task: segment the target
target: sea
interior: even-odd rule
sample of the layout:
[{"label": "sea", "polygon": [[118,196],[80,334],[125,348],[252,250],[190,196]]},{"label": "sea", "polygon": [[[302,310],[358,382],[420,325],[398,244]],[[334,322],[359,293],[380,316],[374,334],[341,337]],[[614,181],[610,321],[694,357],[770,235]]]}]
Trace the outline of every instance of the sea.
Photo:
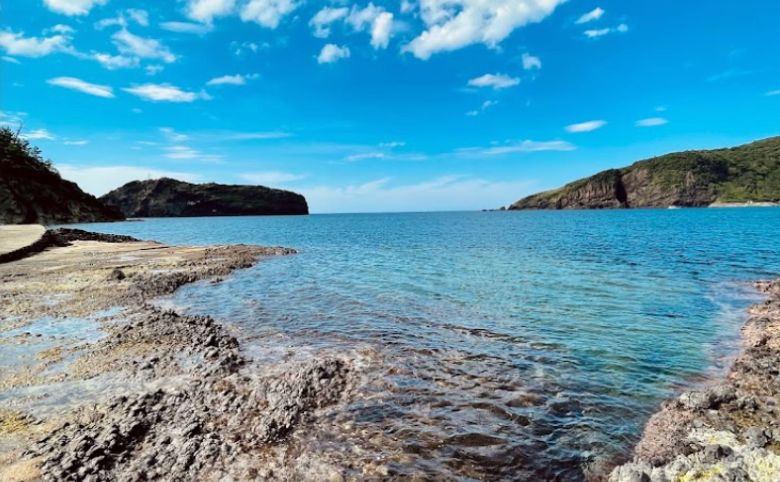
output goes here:
[{"label": "sea", "polygon": [[258,371],[301,360],[335,356],[353,360],[359,380],[341,405],[322,411],[313,423],[288,442],[326,462],[347,467],[358,478],[367,465],[382,463],[388,477],[427,480],[587,480],[604,476],[611,467],[627,458],[648,419],[665,399],[723,376],[740,347],[740,331],[749,305],[762,301],[752,282],[780,276],[780,208],[711,209],[688,209],[350,214],[268,217],[159,218],[128,222],[79,225],[75,227],[180,245],[253,244],[296,248],[298,255],[269,258],[218,283],[203,282],[187,286],[159,303],[189,313],[209,315],[232,328]]}]

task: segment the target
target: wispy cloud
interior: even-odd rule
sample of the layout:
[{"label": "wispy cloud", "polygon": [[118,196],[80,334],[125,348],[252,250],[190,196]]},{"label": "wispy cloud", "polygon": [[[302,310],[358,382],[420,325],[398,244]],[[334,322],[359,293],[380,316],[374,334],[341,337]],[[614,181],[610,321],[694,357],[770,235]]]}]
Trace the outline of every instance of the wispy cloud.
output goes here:
[{"label": "wispy cloud", "polygon": [[206,83],[207,86],[234,85],[237,86],[245,85],[248,80],[252,80],[257,78],[260,76],[257,74],[249,74],[245,75],[237,74],[235,75],[226,75],[219,77],[213,78]]},{"label": "wispy cloud", "polygon": [[169,141],[177,143],[182,142],[189,140],[189,136],[181,133],[176,132],[173,128],[167,127],[161,127],[159,130]]},{"label": "wispy cloud", "polygon": [[223,161],[221,155],[207,154],[188,146],[180,145],[174,145],[172,146],[168,146],[164,148],[164,157],[175,160],[188,160],[205,162],[216,163]]},{"label": "wispy cloud", "polygon": [[333,63],[339,60],[349,58],[351,54],[349,48],[345,46],[339,46],[335,44],[329,43],[322,48],[317,58],[317,63],[322,64]]},{"label": "wispy cloud", "polygon": [[628,24],[623,23],[613,28],[609,27],[600,29],[590,29],[585,31],[584,35],[589,38],[597,38],[613,33],[625,33],[629,31]]},{"label": "wispy cloud", "polygon": [[86,140],[66,140],[62,142],[64,145],[75,146],[82,146],[86,145],[90,142]]},{"label": "wispy cloud", "polygon": [[466,115],[474,117],[479,115],[487,110],[492,107],[498,104],[498,101],[492,100],[487,100],[482,103],[478,109],[473,110],[466,113]]},{"label": "wispy cloud", "polygon": [[46,129],[41,128],[27,132],[22,132],[21,136],[27,139],[32,140],[54,140],[55,136],[50,132]]},{"label": "wispy cloud", "polygon": [[542,141],[524,140],[519,142],[514,142],[485,148],[475,147],[458,149],[454,152],[459,155],[474,156],[497,156],[516,153],[530,153],[554,151],[561,152],[573,151],[577,147],[568,142],[559,140],[549,141]]},{"label": "wispy cloud", "polygon": [[306,175],[279,171],[264,171],[260,172],[249,172],[240,174],[239,177],[244,180],[255,184],[272,185],[278,185],[298,181],[306,178]]},{"label": "wispy cloud", "polygon": [[[253,22],[270,29],[276,29],[283,18],[298,8],[302,3],[295,0],[247,0],[240,9],[240,18],[245,22]],[[224,0],[200,0],[208,2],[226,1]]]},{"label": "wispy cloud", "polygon": [[20,64],[21,62],[17,59],[13,57],[7,56],[2,56],[2,60],[6,62],[16,64]]},{"label": "wispy cloud", "polygon": [[778,89],[776,90],[769,91],[764,95],[769,96],[775,96],[780,95],[780,89]]},{"label": "wispy cloud", "polygon": [[156,84],[148,83],[122,89],[127,92],[137,96],[145,100],[155,102],[189,103],[202,98],[208,98],[205,94],[182,90],[178,87],[170,84]]},{"label": "wispy cloud", "polygon": [[159,25],[160,28],[171,32],[192,34],[199,35],[204,35],[212,30],[212,26],[208,24],[176,21],[169,21],[165,22],[161,22]]},{"label": "wispy cloud", "polygon": [[72,77],[58,77],[47,80],[47,82],[51,85],[57,86],[77,91],[94,96],[105,98],[113,98],[114,96],[113,89],[109,86],[90,83],[80,79]]},{"label": "wispy cloud", "polygon": [[638,127],[652,127],[661,126],[666,124],[670,121],[662,117],[650,117],[652,118],[647,118],[636,121],[635,125]]},{"label": "wispy cloud", "polygon": [[146,38],[134,34],[123,28],[115,33],[112,38],[116,46],[120,53],[127,55],[145,59],[155,59],[160,60],[166,63],[174,63],[178,58],[165,46],[158,39]]},{"label": "wispy cloud", "polygon": [[594,131],[601,128],[607,124],[607,122],[603,120],[592,120],[584,122],[572,124],[565,127],[565,131],[572,133],[581,133]]},{"label": "wispy cloud", "polygon": [[532,55],[528,53],[522,53],[522,63],[524,70],[542,69],[542,63],[540,58]]},{"label": "wispy cloud", "polygon": [[486,88],[503,89],[519,85],[522,79],[514,77],[499,73],[495,74],[486,74],[469,80],[468,85],[472,87]]},{"label": "wispy cloud", "polygon": [[709,82],[717,82],[735,78],[737,78],[751,75],[755,72],[748,70],[744,70],[731,69],[715,74],[709,76],[706,80]]},{"label": "wispy cloud", "polygon": [[578,19],[575,23],[578,24],[583,24],[600,19],[604,15],[605,11],[600,7],[596,7],[596,8],[582,15]]}]

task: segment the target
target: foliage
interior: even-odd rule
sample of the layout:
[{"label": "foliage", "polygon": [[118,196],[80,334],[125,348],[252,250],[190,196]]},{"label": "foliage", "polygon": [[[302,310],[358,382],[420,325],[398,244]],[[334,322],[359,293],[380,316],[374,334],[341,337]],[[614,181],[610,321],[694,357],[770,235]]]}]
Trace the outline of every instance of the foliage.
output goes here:
[{"label": "foliage", "polygon": [[51,161],[43,157],[42,152],[38,147],[31,144],[17,132],[3,125],[0,129],[0,163],[9,163],[12,165],[23,165],[37,167],[41,168],[53,174],[58,174]]}]

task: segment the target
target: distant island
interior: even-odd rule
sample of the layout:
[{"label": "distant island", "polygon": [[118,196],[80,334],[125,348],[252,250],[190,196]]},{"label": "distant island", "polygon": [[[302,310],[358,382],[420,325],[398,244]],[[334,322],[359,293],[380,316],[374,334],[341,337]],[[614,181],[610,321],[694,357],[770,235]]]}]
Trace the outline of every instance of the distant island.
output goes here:
[{"label": "distant island", "polygon": [[302,195],[288,191],[259,186],[208,184],[193,184],[166,178],[131,182],[106,194],[99,199],[81,190],[77,184],[63,179],[49,161],[43,158],[40,150],[9,128],[4,127],[0,129],[0,224],[61,224],[123,220],[127,217],[166,217],[272,215],[304,215],[309,213],[307,201]]},{"label": "distant island", "polygon": [[82,191],[75,183],[62,179],[50,162],[43,158],[39,149],[31,145],[12,130],[4,127],[0,129],[0,224],[49,224],[124,220],[124,216],[118,209],[108,207],[93,196]]},{"label": "distant island", "polygon": [[780,137],[774,137],[733,148],[679,152],[637,162],[628,167],[603,171],[587,178],[575,181],[557,189],[532,195],[522,199],[509,206],[508,210],[541,209],[580,209],[723,206],[742,205],[770,205],[780,203]]},{"label": "distant island", "polygon": [[194,184],[167,178],[131,182],[108,193],[99,199],[107,205],[118,208],[126,217],[178,217],[268,215],[308,215],[308,206],[306,200],[302,195],[288,191],[259,186],[214,184]]}]

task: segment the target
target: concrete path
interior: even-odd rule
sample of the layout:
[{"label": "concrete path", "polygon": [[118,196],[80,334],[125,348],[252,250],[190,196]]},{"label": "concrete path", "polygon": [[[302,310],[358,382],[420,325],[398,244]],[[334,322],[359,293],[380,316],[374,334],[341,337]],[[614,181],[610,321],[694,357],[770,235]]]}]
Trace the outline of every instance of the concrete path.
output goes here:
[{"label": "concrete path", "polygon": [[10,253],[31,245],[41,239],[47,229],[40,225],[0,225],[0,257],[8,253]]}]

